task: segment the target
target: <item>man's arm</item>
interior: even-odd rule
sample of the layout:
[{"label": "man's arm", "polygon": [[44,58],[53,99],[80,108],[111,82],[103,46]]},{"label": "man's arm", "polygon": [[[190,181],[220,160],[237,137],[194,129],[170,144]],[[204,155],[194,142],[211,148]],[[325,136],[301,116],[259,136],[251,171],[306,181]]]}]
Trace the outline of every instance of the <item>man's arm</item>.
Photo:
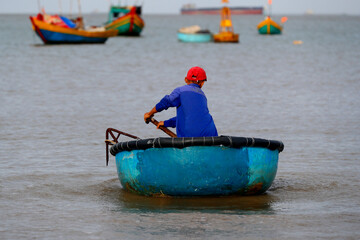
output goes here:
[{"label": "man's arm", "polygon": [[165,121],[164,122],[164,127],[170,127],[175,128],[176,126],[176,117],[174,117]]},{"label": "man's arm", "polygon": [[180,105],[180,101],[179,96],[180,96],[180,92],[179,88],[177,88],[169,95],[164,96],[160,101],[161,102],[157,103],[155,107],[148,112],[144,114],[144,121],[147,122],[148,122],[150,118],[154,116],[155,113],[160,112],[164,110],[166,110],[170,107],[176,107]]}]

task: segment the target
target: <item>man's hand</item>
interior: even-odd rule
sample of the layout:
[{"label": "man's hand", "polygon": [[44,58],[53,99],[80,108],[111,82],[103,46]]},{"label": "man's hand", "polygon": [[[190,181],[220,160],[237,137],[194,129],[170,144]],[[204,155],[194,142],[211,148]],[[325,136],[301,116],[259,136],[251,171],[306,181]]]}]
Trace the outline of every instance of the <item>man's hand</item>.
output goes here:
[{"label": "man's hand", "polygon": [[159,129],[159,128],[164,126],[164,121],[160,121],[157,126],[157,129]]},{"label": "man's hand", "polygon": [[150,119],[151,118],[153,117],[156,112],[157,112],[156,108],[155,106],[152,110],[144,114],[144,121],[147,123],[149,123]]},{"label": "man's hand", "polygon": [[150,119],[155,115],[151,114],[151,112],[147,112],[149,113],[145,113],[144,116],[144,120],[147,124],[148,123]]}]

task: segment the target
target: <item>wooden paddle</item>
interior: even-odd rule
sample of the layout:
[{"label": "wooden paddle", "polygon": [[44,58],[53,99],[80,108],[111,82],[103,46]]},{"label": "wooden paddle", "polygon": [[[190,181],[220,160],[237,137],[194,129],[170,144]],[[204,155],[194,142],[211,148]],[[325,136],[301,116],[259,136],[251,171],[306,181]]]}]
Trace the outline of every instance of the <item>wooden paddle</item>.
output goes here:
[{"label": "wooden paddle", "polygon": [[[171,137],[175,138],[176,136],[177,138],[177,135],[167,128],[163,126],[160,126],[159,128]],[[152,122],[155,126],[159,126],[158,125],[159,122],[153,118],[150,118],[146,123]]]},{"label": "wooden paddle", "polygon": [[[109,158],[109,146],[114,145],[117,143],[120,136],[120,135],[124,135],[131,138],[136,139],[140,139],[139,137],[123,132],[113,128],[108,128],[106,131],[106,137],[105,141],[106,145],[106,166],[108,166]],[[178,136],[177,135],[167,128],[163,126],[161,126],[160,129],[170,136],[174,138]],[[159,122],[153,118],[151,118],[146,121],[147,125],[150,121],[151,122],[156,126],[157,126]]]}]

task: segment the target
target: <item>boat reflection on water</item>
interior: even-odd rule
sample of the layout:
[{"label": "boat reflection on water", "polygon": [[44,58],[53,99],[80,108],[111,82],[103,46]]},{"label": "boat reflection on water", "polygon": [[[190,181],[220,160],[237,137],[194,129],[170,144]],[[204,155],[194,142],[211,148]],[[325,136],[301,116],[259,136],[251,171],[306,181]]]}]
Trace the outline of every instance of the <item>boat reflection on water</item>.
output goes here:
[{"label": "boat reflection on water", "polygon": [[261,212],[262,213],[271,214],[273,211],[271,204],[276,201],[277,197],[268,193],[252,196],[242,196],[236,195],[213,197],[209,196],[203,197],[149,197],[131,193],[125,190],[117,183],[117,179],[112,179],[113,184],[109,184],[103,185],[102,194],[102,200],[112,203],[115,207],[116,211],[133,210],[158,211],[167,210],[190,210],[205,211],[203,212],[218,210],[222,211],[226,210],[233,211],[245,211],[244,214],[252,214]]}]

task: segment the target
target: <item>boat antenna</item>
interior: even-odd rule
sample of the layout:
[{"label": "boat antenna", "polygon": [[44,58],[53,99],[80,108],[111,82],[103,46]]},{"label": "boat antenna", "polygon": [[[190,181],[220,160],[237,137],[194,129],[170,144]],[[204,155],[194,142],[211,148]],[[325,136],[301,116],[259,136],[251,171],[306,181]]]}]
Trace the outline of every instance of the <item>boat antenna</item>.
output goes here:
[{"label": "boat antenna", "polygon": [[73,2],[74,1],[70,0],[70,4],[69,8],[71,8],[69,10],[70,14],[69,15],[71,19],[72,17],[72,10]]},{"label": "boat antenna", "polygon": [[79,0],[78,1],[79,15],[79,17],[82,17],[81,8],[81,1]]},{"label": "boat antenna", "polygon": [[59,7],[60,11],[60,15],[62,15],[62,1],[60,0],[58,0]]},{"label": "boat antenna", "polygon": [[40,0],[37,0],[39,12],[41,11],[40,2]]},{"label": "boat antenna", "polygon": [[271,10],[272,0],[268,0],[269,9],[268,14],[269,18],[271,15]]}]

